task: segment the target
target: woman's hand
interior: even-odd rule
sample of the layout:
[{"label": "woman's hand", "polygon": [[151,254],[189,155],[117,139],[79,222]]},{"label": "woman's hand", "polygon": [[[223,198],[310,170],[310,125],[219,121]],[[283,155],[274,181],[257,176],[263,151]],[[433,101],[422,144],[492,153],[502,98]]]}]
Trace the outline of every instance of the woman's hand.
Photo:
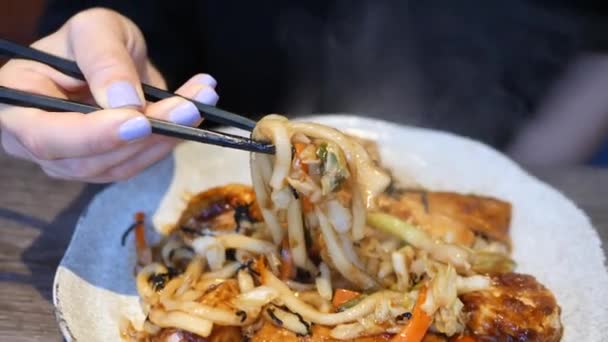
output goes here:
[{"label": "woman's hand", "polygon": [[[85,76],[87,83],[65,75],[43,64],[25,60],[12,60],[0,69],[0,85],[12,88],[60,98],[92,103],[96,103],[104,109],[90,114],[48,112],[36,109],[0,105],[0,126],[2,137],[2,145],[8,154],[36,162],[51,177],[99,183],[126,179],[136,174],[168,154],[176,143],[175,139],[151,135],[151,126],[145,116],[166,120],[185,125],[198,125],[201,120],[199,113],[191,102],[179,97],[174,97],[146,105],[140,83],[146,83],[162,88],[166,87],[163,78],[147,57],[145,42],[141,32],[131,21],[117,13],[106,9],[91,9],[75,15],[58,31],[32,44],[35,48],[60,56],[75,60]],[[209,75],[199,74],[192,78],[177,90],[177,94],[214,106],[219,99],[214,89],[217,82]]]}]

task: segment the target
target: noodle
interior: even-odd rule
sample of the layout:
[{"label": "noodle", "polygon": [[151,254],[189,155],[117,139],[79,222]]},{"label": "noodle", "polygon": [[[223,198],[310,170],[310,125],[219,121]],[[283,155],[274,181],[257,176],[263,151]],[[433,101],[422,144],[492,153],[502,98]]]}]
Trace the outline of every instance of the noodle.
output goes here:
[{"label": "noodle", "polygon": [[208,272],[202,275],[200,279],[225,279],[230,278],[236,274],[240,266],[241,265],[237,262],[233,262],[227,264],[221,269],[214,272]]},{"label": "noodle", "polygon": [[292,313],[275,306],[267,308],[265,312],[269,320],[275,324],[278,324],[279,326],[284,327],[300,335],[310,335],[310,323],[307,322],[301,319],[296,315]]},{"label": "noodle", "polygon": [[331,281],[331,277],[329,269],[325,263],[320,263],[320,276],[316,278],[316,285],[319,295],[324,299],[328,301],[332,299],[332,295],[333,291]]},{"label": "noodle", "polygon": [[250,155],[251,176],[255,198],[225,196],[218,189],[196,207],[200,214],[191,210],[185,212],[188,229],[177,230],[163,240],[154,260],[137,272],[136,287],[148,319],[138,331],[122,334],[138,342],[154,340],[166,328],[180,329],[212,340],[217,327],[232,327],[249,338],[262,328],[286,329],[300,336],[311,336],[313,324],[325,326],[333,339],[349,339],[399,331],[404,323],[404,315],[409,317],[423,285],[428,289],[422,308],[432,319],[432,331],[455,334],[464,332],[462,303],[458,296],[464,293],[487,289],[491,284],[489,277],[477,274],[470,264],[472,252],[464,247],[435,240],[426,232],[379,211],[375,202],[376,196],[386,190],[391,180],[357,140],[332,128],[312,123],[292,122],[278,115],[270,115],[260,120],[252,134],[252,139],[273,143],[276,152],[273,156],[256,153]]},{"label": "noodle", "polygon": [[268,285],[276,289],[280,294],[285,306],[294,312],[297,312],[306,319],[314,323],[326,325],[335,325],[356,320],[372,312],[379,300],[383,299],[385,296],[397,299],[401,297],[399,293],[384,291],[377,292],[363,299],[360,303],[349,309],[338,313],[323,313],[315,309],[295,296],[288,287],[270,272],[266,271],[265,276]]},{"label": "noodle", "polygon": [[300,292],[301,291],[309,291],[317,289],[315,284],[306,284],[291,280],[288,280],[284,283],[292,290]]},{"label": "noodle", "polygon": [[223,265],[225,261],[225,250],[224,246],[220,243],[218,239],[210,236],[202,236],[204,237],[199,237],[193,240],[192,245],[196,253],[202,256],[205,256],[211,270],[216,271],[220,269]]},{"label": "noodle", "polygon": [[371,205],[373,197],[383,191],[390,184],[390,177],[376,167],[366,151],[362,146],[354,142],[344,134],[335,129],[322,125],[310,123],[303,123],[293,122],[292,129],[311,137],[327,139],[338,144],[345,154],[352,171],[357,173],[356,178],[357,183],[365,197],[364,204]]},{"label": "noodle", "polygon": [[291,148],[290,137],[284,124],[287,120],[286,118],[274,115],[265,117],[266,125],[257,125],[252,137],[257,138],[261,135],[269,134],[275,146],[275,161],[272,175],[270,179],[269,184],[274,191],[282,188],[285,180],[289,172],[289,168],[291,157]]},{"label": "noodle", "polygon": [[164,300],[162,303],[167,310],[172,311],[178,311],[186,313],[223,325],[228,325],[239,326],[250,323],[248,320],[241,321],[241,318],[233,312],[215,307],[191,301]]},{"label": "noodle", "polygon": [[305,292],[300,292],[293,294],[304,302],[312,305],[316,307],[320,312],[325,313],[329,312],[332,309],[330,301],[325,299],[320,296],[318,292],[314,291],[303,291]]},{"label": "noodle", "polygon": [[228,234],[226,235],[218,236],[218,241],[226,248],[240,249],[256,253],[263,254],[269,254],[276,253],[276,246],[269,242],[263,240],[255,239],[243,235],[237,234]]},{"label": "noodle", "polygon": [[143,298],[148,301],[152,301],[151,299],[157,296],[156,292],[153,286],[149,280],[151,276],[161,273],[166,273],[167,269],[162,265],[155,263],[145,266],[138,274],[136,280],[136,285],[139,296]]},{"label": "noodle", "polygon": [[246,271],[244,270],[240,270],[237,274],[237,279],[240,291],[243,293],[248,291],[254,288],[254,281],[250,274]]},{"label": "noodle", "polygon": [[289,204],[288,213],[288,228],[289,244],[295,265],[302,268],[306,269],[309,264],[306,249],[302,217],[301,205],[299,201],[294,200]]},{"label": "noodle", "polygon": [[317,208],[315,208],[323,237],[328,246],[328,252],[332,262],[343,277],[347,279],[357,286],[366,289],[376,288],[378,285],[376,281],[362,271],[349,261],[342,249],[334,232],[324,214]]},{"label": "noodle", "polygon": [[250,290],[246,292],[241,293],[236,299],[241,305],[257,307],[261,307],[271,302],[276,299],[279,295],[278,291],[273,288],[266,286],[260,286]]},{"label": "noodle", "polygon": [[263,208],[261,211],[265,221],[272,236],[275,244],[279,244],[283,239],[284,233],[275,215],[268,209]]},{"label": "noodle", "polygon": [[160,327],[166,328],[173,327],[182,329],[193,332],[203,337],[209,336],[213,327],[213,322],[193,316],[178,311],[174,312],[163,312],[159,310],[152,310],[149,314],[149,319],[155,324]]}]

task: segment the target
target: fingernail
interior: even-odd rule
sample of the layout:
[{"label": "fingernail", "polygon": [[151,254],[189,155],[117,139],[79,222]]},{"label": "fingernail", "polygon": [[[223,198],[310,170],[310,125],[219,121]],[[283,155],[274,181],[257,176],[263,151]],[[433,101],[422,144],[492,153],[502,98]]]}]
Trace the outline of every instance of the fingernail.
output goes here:
[{"label": "fingernail", "polygon": [[127,121],[120,126],[119,131],[120,138],[126,141],[130,141],[138,139],[146,136],[151,134],[151,126],[148,120],[143,117],[136,117]]},{"label": "fingernail", "polygon": [[217,85],[217,81],[211,76],[207,74],[200,74],[195,77],[196,82],[198,83],[207,85],[211,87],[211,88],[215,88]]},{"label": "fingernail", "polygon": [[110,108],[116,108],[132,106],[136,107],[140,107],[142,103],[136,91],[134,86],[128,82],[124,81],[119,81],[114,83],[109,86],[107,92],[108,104]]},{"label": "fingernail", "polygon": [[169,116],[171,121],[178,124],[183,125],[192,125],[202,118],[201,117],[196,107],[192,102],[186,101],[170,111]]},{"label": "fingernail", "polygon": [[216,105],[219,99],[219,97],[215,91],[211,88],[207,87],[205,87],[199,91],[195,97],[195,100],[202,103],[210,105]]}]

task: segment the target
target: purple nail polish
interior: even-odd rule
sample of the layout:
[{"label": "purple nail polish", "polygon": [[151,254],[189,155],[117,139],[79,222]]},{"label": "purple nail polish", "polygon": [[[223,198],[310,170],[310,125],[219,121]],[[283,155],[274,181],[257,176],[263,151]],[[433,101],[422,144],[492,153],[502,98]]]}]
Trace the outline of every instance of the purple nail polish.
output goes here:
[{"label": "purple nail polish", "polygon": [[195,100],[199,102],[213,106],[217,104],[219,97],[215,91],[212,88],[206,87],[199,91],[195,97]]},{"label": "purple nail polish", "polygon": [[135,107],[140,107],[142,103],[133,85],[128,82],[124,81],[115,82],[108,87],[107,92],[108,104],[110,108],[116,108],[132,106]]},{"label": "purple nail polish", "polygon": [[207,74],[200,74],[195,77],[195,81],[198,83],[207,85],[211,87],[211,88],[215,88],[217,85],[217,81],[211,76]]},{"label": "purple nail polish", "polygon": [[125,122],[120,126],[119,130],[119,134],[120,138],[126,141],[130,141],[145,137],[146,136],[151,134],[151,126],[148,120],[143,117],[135,117]]},{"label": "purple nail polish", "polygon": [[188,101],[181,104],[172,110],[170,111],[169,115],[170,121],[182,125],[188,125],[188,126],[192,125],[202,118],[201,117],[195,105],[191,102]]}]

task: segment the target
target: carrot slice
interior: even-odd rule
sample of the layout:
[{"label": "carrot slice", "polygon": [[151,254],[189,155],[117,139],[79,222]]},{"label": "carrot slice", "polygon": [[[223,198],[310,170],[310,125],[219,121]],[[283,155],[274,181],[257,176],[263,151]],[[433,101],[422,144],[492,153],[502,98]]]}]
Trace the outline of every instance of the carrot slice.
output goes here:
[{"label": "carrot slice", "polygon": [[417,300],[413,310],[412,317],[400,333],[394,336],[391,340],[391,342],[421,342],[432,322],[432,317],[430,316],[421,308],[426,300],[428,290],[426,286],[421,289]]},{"label": "carrot slice", "polygon": [[297,142],[293,144],[296,151],[296,155],[298,155],[299,156],[306,147],[306,144],[304,143]]},{"label": "carrot slice", "polygon": [[476,342],[478,341],[474,338],[470,336],[461,336],[453,340],[450,341],[452,342]]},{"label": "carrot slice", "polygon": [[312,203],[308,197],[302,196],[302,209],[304,213],[306,213],[310,212],[314,209]]},{"label": "carrot slice", "polygon": [[335,291],[332,301],[332,304],[334,308],[335,309],[347,302],[359,296],[361,294],[358,292],[340,288]]},{"label": "carrot slice", "polygon": [[302,163],[301,160],[301,155],[302,151],[306,148],[306,144],[302,143],[294,143],[295,154],[298,161],[297,161],[300,165],[302,170],[307,174],[308,174],[308,165]]},{"label": "carrot slice", "polygon": [[265,260],[263,255],[260,255],[256,261],[255,266],[256,269],[260,276],[260,280],[262,285],[266,284],[267,281],[266,276],[266,269]]},{"label": "carrot slice", "polygon": [[293,260],[289,244],[288,237],[285,237],[282,242],[281,249],[281,257],[280,278],[283,280],[291,279],[295,274],[295,269]]},{"label": "carrot slice", "polygon": [[144,220],[144,213],[142,212],[137,212],[135,215],[135,219],[136,223],[135,232],[136,240],[135,238],[136,243],[136,247],[138,250],[142,250],[147,247],[147,244],[145,239]]}]

